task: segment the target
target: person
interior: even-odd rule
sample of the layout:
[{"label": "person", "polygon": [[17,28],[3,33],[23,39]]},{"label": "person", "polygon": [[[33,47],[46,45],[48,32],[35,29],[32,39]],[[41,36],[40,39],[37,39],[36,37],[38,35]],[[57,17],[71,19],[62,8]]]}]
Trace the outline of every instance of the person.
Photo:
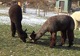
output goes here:
[{"label": "person", "polygon": [[26,5],[27,4],[23,3],[23,12],[26,13]]}]

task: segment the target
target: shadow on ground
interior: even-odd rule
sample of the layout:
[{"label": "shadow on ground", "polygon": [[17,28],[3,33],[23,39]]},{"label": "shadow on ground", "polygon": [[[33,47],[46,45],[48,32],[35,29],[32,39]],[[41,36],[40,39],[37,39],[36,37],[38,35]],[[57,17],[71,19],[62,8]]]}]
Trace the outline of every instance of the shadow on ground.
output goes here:
[{"label": "shadow on ground", "polygon": [[[74,41],[74,45],[73,46],[69,48],[68,45],[68,41],[67,39],[65,45],[61,46],[56,45],[54,48],[61,49],[74,50],[79,50],[80,52],[80,39],[79,38],[75,38]],[[47,38],[42,38],[37,41],[36,45],[41,45],[47,47],[49,47],[50,41],[50,35],[44,35],[49,38],[45,39]],[[60,36],[57,36],[57,41],[55,41],[59,44],[61,41],[60,40]],[[30,43],[29,41],[28,43]],[[34,44],[33,42],[32,44]]]}]

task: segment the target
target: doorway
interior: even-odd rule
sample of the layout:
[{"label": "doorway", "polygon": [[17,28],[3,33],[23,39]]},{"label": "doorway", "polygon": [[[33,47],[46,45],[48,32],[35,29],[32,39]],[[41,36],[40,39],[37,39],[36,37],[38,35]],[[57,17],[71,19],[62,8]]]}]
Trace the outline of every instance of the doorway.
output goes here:
[{"label": "doorway", "polygon": [[65,5],[64,1],[60,1],[59,4],[59,8],[62,10],[60,11],[64,11],[64,3]]}]

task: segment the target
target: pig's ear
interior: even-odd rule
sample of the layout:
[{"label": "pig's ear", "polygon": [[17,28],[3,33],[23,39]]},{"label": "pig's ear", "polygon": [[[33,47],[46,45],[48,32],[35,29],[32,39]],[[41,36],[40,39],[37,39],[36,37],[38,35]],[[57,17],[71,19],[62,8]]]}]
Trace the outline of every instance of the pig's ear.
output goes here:
[{"label": "pig's ear", "polygon": [[35,34],[35,31],[33,31],[32,34]]},{"label": "pig's ear", "polygon": [[28,30],[26,29],[23,31],[26,32]]},{"label": "pig's ear", "polygon": [[30,38],[34,40],[36,36],[35,31],[33,31],[30,36]]}]

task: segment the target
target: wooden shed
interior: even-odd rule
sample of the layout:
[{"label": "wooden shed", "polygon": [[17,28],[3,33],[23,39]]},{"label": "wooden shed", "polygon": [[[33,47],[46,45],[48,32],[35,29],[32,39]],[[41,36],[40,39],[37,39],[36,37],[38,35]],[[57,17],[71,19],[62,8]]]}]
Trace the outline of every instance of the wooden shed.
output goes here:
[{"label": "wooden shed", "polygon": [[70,10],[71,6],[71,0],[56,0],[56,8],[57,8],[62,11],[59,12],[68,12]]},{"label": "wooden shed", "polygon": [[80,5],[80,0],[56,0],[56,9],[57,7],[60,11],[61,12],[70,12],[71,8],[75,7],[79,7]]}]

